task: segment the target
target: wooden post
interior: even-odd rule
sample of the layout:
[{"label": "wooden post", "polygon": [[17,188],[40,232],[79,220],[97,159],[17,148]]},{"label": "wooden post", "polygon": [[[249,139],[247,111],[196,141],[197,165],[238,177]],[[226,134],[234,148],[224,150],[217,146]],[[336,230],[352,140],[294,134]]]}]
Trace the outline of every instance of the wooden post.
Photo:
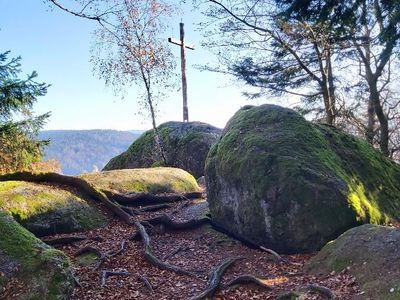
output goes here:
[{"label": "wooden post", "polygon": [[185,48],[189,49],[194,50],[194,46],[188,45],[185,44],[184,37],[184,23],[180,23],[180,41],[177,41],[171,38],[168,39],[168,41],[181,47],[181,69],[182,85],[183,107],[183,121],[188,123],[189,119],[188,107],[187,94],[187,88],[186,69],[186,65]]}]

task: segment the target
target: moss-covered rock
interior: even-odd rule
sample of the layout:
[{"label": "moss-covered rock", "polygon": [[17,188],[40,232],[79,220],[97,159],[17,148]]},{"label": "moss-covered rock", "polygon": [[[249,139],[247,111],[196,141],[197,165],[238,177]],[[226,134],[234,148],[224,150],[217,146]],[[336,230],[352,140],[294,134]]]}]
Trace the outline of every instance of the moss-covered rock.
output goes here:
[{"label": "moss-covered rock", "polygon": [[335,238],[346,230],[363,223],[386,224],[394,219],[398,220],[400,215],[400,167],[379,153],[366,143],[331,126],[310,123],[293,110],[273,105],[263,105],[258,107],[247,106],[238,111],[228,123],[218,143],[210,150],[206,164],[206,180],[211,214],[215,222],[229,231],[257,244],[266,246],[282,252],[306,252],[320,249],[326,242]]},{"label": "moss-covered rock", "polygon": [[[208,124],[197,122],[168,122],[159,126],[159,130],[165,151],[167,166],[184,169],[197,178],[204,175],[204,165],[207,154],[212,144],[216,142],[221,132],[221,130]],[[139,168],[145,168],[155,166],[161,166],[163,161],[156,149],[154,134],[154,130],[149,130],[140,137],[130,146],[128,150],[110,160],[103,170]]]},{"label": "moss-covered rock", "polygon": [[363,299],[386,300],[391,300],[400,299],[400,229],[376,225],[366,224],[349,230],[340,236],[335,240],[330,242],[314,257],[304,267],[305,271],[312,274],[327,275],[334,271],[339,273],[345,269],[351,274],[356,277],[357,282],[365,293]]},{"label": "moss-covered rock", "polygon": [[106,218],[100,210],[85,200],[75,195],[68,191],[52,186],[19,181],[8,181],[4,182],[0,182],[0,209],[12,215],[16,221],[33,233],[38,236],[59,233],[66,233],[96,228],[105,224]]},{"label": "moss-covered rock", "polygon": [[18,289],[13,290],[14,298],[21,299],[69,299],[73,289],[74,281],[70,268],[70,262],[63,252],[53,249],[42,242],[31,233],[21,226],[8,214],[0,209],[0,298],[2,298],[2,294],[7,283],[14,278],[18,278],[18,280],[23,282],[23,286]]},{"label": "moss-covered rock", "polygon": [[164,193],[182,193],[197,192],[200,190],[194,177],[186,171],[180,169],[167,167],[153,167],[155,168],[129,169],[106,171],[93,173],[89,173],[81,175],[82,178],[99,188],[103,190],[121,194],[137,193],[139,192],[155,194]]}]

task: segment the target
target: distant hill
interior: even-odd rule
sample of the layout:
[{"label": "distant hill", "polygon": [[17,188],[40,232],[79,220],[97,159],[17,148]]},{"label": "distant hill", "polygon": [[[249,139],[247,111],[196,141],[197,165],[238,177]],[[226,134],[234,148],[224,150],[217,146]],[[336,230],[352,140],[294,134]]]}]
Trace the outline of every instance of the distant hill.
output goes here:
[{"label": "distant hill", "polygon": [[61,164],[63,174],[76,175],[85,172],[90,172],[97,169],[101,170],[110,159],[126,150],[131,145],[133,141],[139,137],[142,132],[137,130],[127,131],[105,130],[51,130],[39,132],[39,139],[48,139],[51,141],[49,146],[45,148],[44,159],[57,159]]}]

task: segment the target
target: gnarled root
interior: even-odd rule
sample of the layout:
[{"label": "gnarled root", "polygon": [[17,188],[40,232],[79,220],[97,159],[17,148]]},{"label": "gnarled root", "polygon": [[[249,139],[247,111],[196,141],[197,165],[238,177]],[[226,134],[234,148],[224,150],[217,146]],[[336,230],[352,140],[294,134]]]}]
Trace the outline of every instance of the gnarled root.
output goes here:
[{"label": "gnarled root", "polygon": [[242,275],[235,278],[225,285],[225,287],[232,287],[237,285],[244,284],[253,283],[263,288],[268,290],[272,290],[273,288],[272,286],[267,284],[263,279],[253,276],[254,275],[244,274],[246,275]]},{"label": "gnarled root", "polygon": [[226,270],[237,261],[244,258],[228,258],[218,265],[212,270],[210,275],[209,278],[207,287],[203,292],[198,295],[194,297],[190,298],[190,300],[202,300],[213,296],[218,289],[220,285],[221,279]]},{"label": "gnarled root", "polygon": [[169,264],[163,262],[153,254],[151,244],[151,240],[145,228],[140,222],[136,221],[134,223],[138,230],[143,241],[144,245],[144,254],[147,260],[152,264],[162,269],[172,271],[176,273],[181,274],[192,276],[196,276],[195,275],[194,273]]}]

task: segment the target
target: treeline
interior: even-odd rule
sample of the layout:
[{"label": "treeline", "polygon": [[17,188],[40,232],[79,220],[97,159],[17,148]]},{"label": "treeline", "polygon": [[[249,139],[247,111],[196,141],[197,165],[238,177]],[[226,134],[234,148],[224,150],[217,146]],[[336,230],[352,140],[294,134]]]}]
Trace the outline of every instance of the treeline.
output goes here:
[{"label": "treeline", "polygon": [[85,172],[89,172],[97,170],[101,170],[110,159],[115,156],[126,150],[131,144],[142,132],[136,131],[132,132],[128,131],[104,130],[52,130],[48,131],[41,131],[38,139],[49,140],[50,144],[44,149],[44,159],[49,160],[54,159],[60,162],[62,173],[69,175],[76,175]]}]

